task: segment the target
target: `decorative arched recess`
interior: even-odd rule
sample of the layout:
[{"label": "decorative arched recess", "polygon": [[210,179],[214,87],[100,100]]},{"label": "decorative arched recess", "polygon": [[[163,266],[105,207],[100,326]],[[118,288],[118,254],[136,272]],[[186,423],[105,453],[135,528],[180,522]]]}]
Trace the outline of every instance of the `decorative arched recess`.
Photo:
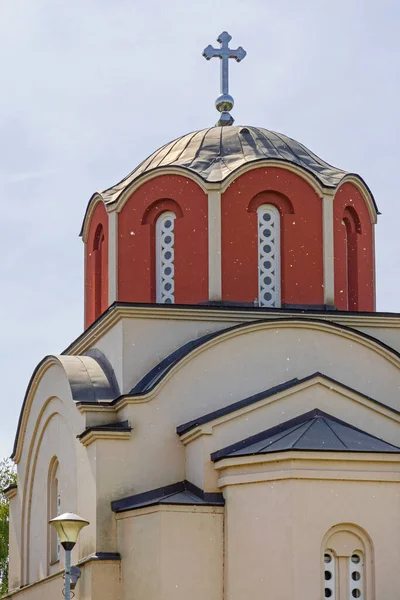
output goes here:
[{"label": "decorative arched recess", "polygon": [[[179,204],[172,199],[162,199],[151,204],[146,210],[142,218],[142,225],[150,225],[150,242],[151,258],[150,262],[151,278],[151,297],[153,302],[162,303],[174,303],[175,269],[175,220],[183,217],[183,213]],[[166,265],[163,260],[167,251],[170,255]],[[171,225],[168,232],[162,225],[166,222]],[[169,244],[162,243],[167,238],[171,240]],[[165,273],[165,269],[169,269],[170,272]],[[166,285],[170,289],[165,289]]]},{"label": "decorative arched recess", "polygon": [[[53,456],[49,465],[47,481],[47,522],[54,518],[60,514],[60,504],[59,473],[59,462],[56,456]],[[60,556],[60,550],[59,537],[54,527],[48,525],[47,540],[47,555],[46,559],[47,567],[47,573],[50,574],[49,566],[59,560]]]},{"label": "decorative arched recess", "polygon": [[[333,600],[347,600],[347,598],[358,597],[362,600],[366,598],[375,598],[374,581],[374,550],[371,538],[363,529],[354,524],[349,523],[337,524],[329,530],[324,537],[321,548],[322,580],[322,598],[329,598]],[[346,589],[346,597],[343,599],[340,595],[341,589]]]},{"label": "decorative arched recess", "polygon": [[108,255],[109,237],[108,216],[103,202],[96,202],[90,216],[87,228],[85,247],[85,325],[88,326],[104,312],[108,306]]},{"label": "decorative arched recess", "polygon": [[322,201],[314,186],[292,169],[268,165],[256,168],[250,166],[243,172],[241,171],[222,195],[222,298],[227,301],[233,301],[253,304],[258,295],[258,284],[257,261],[258,252],[257,235],[257,208],[262,204],[270,204],[279,210],[281,217],[281,233],[282,267],[281,276],[282,286],[281,301],[282,305],[320,305],[324,304],[323,266]]},{"label": "decorative arched recess", "polygon": [[335,194],[333,202],[334,254],[335,306],[342,310],[365,311],[375,311],[375,269],[373,220],[365,198],[358,187],[351,182],[347,182],[340,186]]},{"label": "decorative arched recess", "polygon": [[175,238],[174,242],[175,256],[174,264],[175,276],[175,303],[197,304],[208,301],[208,197],[201,188],[190,178],[180,175],[165,175],[160,173],[157,177],[147,180],[131,194],[118,213],[118,300],[125,302],[156,302],[155,277],[155,222],[162,212],[169,211],[175,214],[174,230]]},{"label": "decorative arched recess", "polygon": [[33,399],[39,384],[46,372],[53,366],[61,366],[64,371],[69,384],[73,401],[98,402],[111,401],[120,394],[116,384],[116,380],[109,371],[105,372],[99,361],[91,356],[75,356],[61,355],[59,356],[47,356],[39,364],[35,370],[28,385],[21,410],[11,459],[18,463],[21,457],[22,448],[24,441],[27,423],[29,416]]},{"label": "decorative arched recess", "polygon": [[[64,415],[65,411],[65,404],[58,397],[50,397],[43,405],[37,418],[30,442],[26,460],[23,484],[21,519],[21,581],[23,585],[31,583],[30,560],[32,549],[30,545],[33,491],[39,455],[44,437],[53,420],[57,418],[61,420],[68,433],[68,438],[63,440],[66,448],[69,440],[73,446],[74,435],[70,429],[69,418]],[[68,457],[65,461],[72,473],[76,474],[76,454],[68,452]],[[54,460],[50,455],[48,458],[48,466],[47,474],[51,472],[52,464]],[[43,558],[47,562],[47,542]],[[47,569],[47,564],[43,564],[43,569],[45,573]],[[45,513],[47,516],[47,507],[45,503],[44,508]],[[47,537],[45,534],[43,539],[47,541]],[[46,526],[45,519],[42,526]]]},{"label": "decorative arched recess", "polygon": [[[294,219],[290,216],[294,214],[294,209],[290,200],[282,194],[274,192],[261,192],[252,198],[247,209],[250,213],[257,213],[258,235],[258,259],[257,263],[259,284],[257,297],[259,306],[271,306],[280,307],[286,295],[286,277],[287,263],[291,254],[290,247],[290,236],[287,240],[287,229],[288,217]],[[262,250],[266,245],[275,251],[273,269],[273,274],[277,280],[274,286],[276,291],[274,301],[271,302],[263,301],[263,293],[269,287],[262,285],[261,277],[269,276],[268,269],[263,268],[264,259],[270,259],[270,255]],[[276,219],[271,219],[276,229],[273,244],[269,244],[269,240],[263,239],[260,235],[260,230],[263,231],[261,215],[262,210],[264,214],[267,207],[271,207],[271,210],[267,211],[273,218],[274,212],[278,215]],[[264,217],[269,215],[263,214]]]}]

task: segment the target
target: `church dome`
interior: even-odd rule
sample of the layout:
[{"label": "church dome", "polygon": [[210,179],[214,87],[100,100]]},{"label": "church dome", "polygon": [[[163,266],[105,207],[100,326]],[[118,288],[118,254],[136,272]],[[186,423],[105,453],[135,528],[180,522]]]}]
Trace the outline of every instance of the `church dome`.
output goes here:
[{"label": "church dome", "polygon": [[311,174],[326,188],[336,188],[347,173],[330,165],[317,156],[300,143],[284,135],[260,127],[242,126],[216,126],[187,134],[166,144],[152,154],[119,183],[101,193],[105,203],[110,204],[118,200],[119,196],[133,182],[145,174],[158,169],[171,167],[193,172],[207,182],[212,183],[221,182],[243,165],[266,160],[278,160],[298,166]]}]

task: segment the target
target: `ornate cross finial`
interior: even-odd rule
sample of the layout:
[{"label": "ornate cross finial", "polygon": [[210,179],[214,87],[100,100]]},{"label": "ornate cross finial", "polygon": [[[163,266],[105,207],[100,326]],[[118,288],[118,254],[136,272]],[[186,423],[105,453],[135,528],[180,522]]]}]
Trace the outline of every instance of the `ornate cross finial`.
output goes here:
[{"label": "ornate cross finial", "polygon": [[211,45],[207,46],[203,52],[203,56],[208,60],[214,57],[221,58],[221,94],[216,100],[216,108],[221,114],[220,118],[217,124],[221,126],[228,125],[232,125],[234,121],[229,112],[233,107],[234,103],[233,97],[229,93],[229,67],[228,62],[229,58],[234,58],[238,63],[246,56],[246,52],[241,46],[235,50],[229,48],[229,43],[232,38],[229,33],[223,31],[216,40],[221,43],[221,48],[216,49]]}]

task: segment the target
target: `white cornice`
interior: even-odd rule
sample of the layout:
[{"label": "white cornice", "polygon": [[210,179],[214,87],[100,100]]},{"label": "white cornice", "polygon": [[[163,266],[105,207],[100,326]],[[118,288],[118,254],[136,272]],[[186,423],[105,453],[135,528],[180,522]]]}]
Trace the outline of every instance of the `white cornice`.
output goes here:
[{"label": "white cornice", "polygon": [[299,314],[298,312],[280,311],[268,312],[254,308],[250,311],[244,311],[232,309],[206,308],[202,309],[197,305],[192,308],[187,306],[181,308],[176,307],[170,308],[163,306],[115,306],[102,316],[101,319],[80,336],[77,340],[70,345],[64,354],[71,355],[83,354],[89,349],[116,324],[123,319],[156,319],[172,321],[215,321],[228,324],[237,323],[243,323],[262,320],[285,319],[316,319],[322,322],[326,321],[359,329],[365,327],[372,327],[400,329],[400,316],[383,315],[372,313],[365,313],[360,315],[339,313],[332,311],[327,311],[323,313],[309,311]]},{"label": "white cornice", "polygon": [[214,465],[216,470],[219,474],[218,487],[223,488],[229,485],[239,485],[270,481],[295,480],[363,481],[400,483],[400,454],[363,453],[347,452],[330,452],[289,451],[262,455],[233,457],[221,460]]},{"label": "white cornice", "polygon": [[112,431],[96,430],[92,430],[80,438],[81,444],[86,447],[96,441],[101,440],[118,440],[116,441],[124,440],[128,440],[130,437],[131,431],[125,430],[118,431],[116,430]]},{"label": "white cornice", "polygon": [[140,508],[136,508],[115,514],[116,520],[139,517],[145,515],[156,513],[166,513],[170,512],[177,513],[201,513],[224,514],[224,506],[208,506],[196,505],[156,504],[151,506]]}]

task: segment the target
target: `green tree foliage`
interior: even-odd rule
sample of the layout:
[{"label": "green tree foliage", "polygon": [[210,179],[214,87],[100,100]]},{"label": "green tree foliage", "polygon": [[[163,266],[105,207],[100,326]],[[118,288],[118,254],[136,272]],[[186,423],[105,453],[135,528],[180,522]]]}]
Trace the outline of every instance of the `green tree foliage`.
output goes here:
[{"label": "green tree foliage", "polygon": [[[9,529],[9,503],[5,496],[1,493],[0,494],[0,595],[2,596],[7,593],[8,587],[8,551]],[[3,459],[0,463],[0,492],[16,482],[16,474],[14,466],[10,459]]]}]

